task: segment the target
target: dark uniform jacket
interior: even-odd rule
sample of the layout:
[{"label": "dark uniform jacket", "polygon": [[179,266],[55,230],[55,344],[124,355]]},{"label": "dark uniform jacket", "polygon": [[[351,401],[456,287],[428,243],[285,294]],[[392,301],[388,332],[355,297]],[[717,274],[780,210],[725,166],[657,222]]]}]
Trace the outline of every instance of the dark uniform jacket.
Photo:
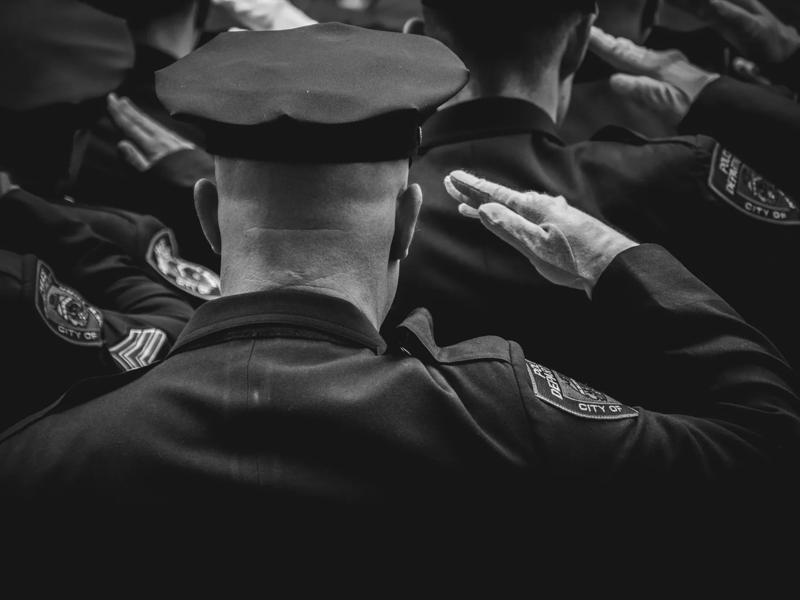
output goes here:
[{"label": "dark uniform jacket", "polygon": [[800,139],[800,105],[768,87],[748,84],[727,76],[723,76],[707,86],[694,102],[690,111],[679,125],[680,132],[686,134],[703,134],[713,138],[740,156],[744,162],[757,167],[765,177],[791,193],[793,198],[800,197],[800,178],[797,173],[797,161],[791,149]]},{"label": "dark uniform jacket", "polygon": [[3,215],[0,226],[0,298],[2,309],[4,394],[0,406],[0,427],[4,428],[50,405],[71,385],[82,378],[140,368],[164,357],[193,312],[193,308],[164,284],[153,281],[122,251],[83,223],[47,202],[17,189],[0,198]]},{"label": "dark uniform jacket", "polygon": [[[0,447],[0,486],[12,497],[68,501],[88,497],[103,503],[174,502],[179,506],[271,507],[272,500],[289,507],[401,507],[383,514],[390,521],[413,508],[511,507],[517,501],[550,500],[561,482],[630,483],[641,489],[659,481],[671,490],[683,483],[720,483],[793,466],[797,459],[800,423],[792,373],[768,342],[662,249],[648,244],[620,254],[598,282],[593,299],[598,314],[612,325],[638,331],[639,352],[654,360],[669,355],[670,377],[657,383],[675,393],[667,414],[653,410],[651,387],[617,400],[525,357],[518,344],[491,336],[443,348],[435,343],[430,315],[424,310],[409,315],[388,344],[354,305],[324,295],[286,290],[224,297],[201,305],[163,363],[114,378],[88,381],[75,388],[42,420],[6,433]],[[535,314],[519,327],[536,328]],[[585,499],[594,506],[608,499],[599,496]]]},{"label": "dark uniform jacket", "polygon": [[5,239],[15,239],[15,248],[24,248],[34,240],[41,240],[39,229],[42,221],[72,220],[77,219],[89,225],[94,232],[110,241],[157,283],[167,286],[193,306],[197,306],[220,295],[219,275],[207,267],[184,259],[174,232],[155,217],[112,207],[82,204],[62,198],[43,199],[17,187],[3,198],[7,217]]},{"label": "dark uniform jacket", "polygon": [[116,94],[128,97],[148,116],[194,144],[197,148],[178,151],[159,160],[145,173],[140,172],[127,163],[120,155],[117,145],[124,137],[108,116],[95,123],[77,181],[70,191],[77,201],[84,204],[120,208],[137,213],[153,215],[173,230],[185,258],[217,271],[219,267],[219,258],[209,247],[194,211],[193,189],[197,179],[214,177],[213,160],[202,148],[204,138],[196,129],[171,117],[158,99],[155,92],[155,72],[172,64],[175,58],[153,48],[139,44],[136,48],[136,63]]},{"label": "dark uniform jacket", "polygon": [[[800,290],[792,278],[800,245],[800,190],[785,191],[740,160],[739,153],[704,135],[649,139],[620,128],[603,129],[592,141],[570,145],[561,141],[550,118],[534,104],[512,98],[488,98],[463,103],[438,111],[423,127],[422,154],[412,167],[411,180],[422,185],[424,200],[413,248],[401,268],[398,295],[387,325],[396,324],[408,310],[423,306],[431,310],[437,324],[437,334],[444,344],[482,335],[497,334],[519,342],[535,359],[568,371],[617,393],[638,388],[655,377],[648,365],[640,364],[627,327],[610,326],[595,313],[584,292],[554,287],[531,269],[527,259],[483,228],[479,222],[461,217],[441,181],[451,170],[462,169],[513,188],[563,195],[571,204],[614,225],[639,241],[663,244],[693,272],[730,302],[749,322],[764,329],[795,364],[800,364],[798,305]],[[617,373],[625,365],[625,378]]]}]

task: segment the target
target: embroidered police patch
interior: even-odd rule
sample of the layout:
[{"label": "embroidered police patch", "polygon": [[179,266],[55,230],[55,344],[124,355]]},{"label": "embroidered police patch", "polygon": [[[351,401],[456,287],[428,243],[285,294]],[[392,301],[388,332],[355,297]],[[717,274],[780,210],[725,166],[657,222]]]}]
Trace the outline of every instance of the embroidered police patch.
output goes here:
[{"label": "embroidered police patch", "polygon": [[529,374],[535,395],[545,402],[570,414],[587,419],[600,420],[614,420],[638,417],[638,410],[621,404],[608,396],[557,372],[530,361],[526,361]]},{"label": "embroidered police patch", "polygon": [[88,303],[75,291],[59,283],[48,266],[40,260],[37,265],[35,304],[38,312],[49,328],[62,339],[74,344],[84,346],[102,346],[102,335],[103,317],[100,311]]},{"label": "embroidered police patch", "polygon": [[709,179],[709,187],[719,196],[740,211],[753,218],[774,224],[791,225],[800,225],[800,211],[795,200],[769,181],[764,178],[722,146],[717,145],[713,154]]},{"label": "embroidered police patch", "polygon": [[177,244],[173,234],[170,230],[163,230],[154,236],[150,244],[147,255],[147,261],[155,270],[174,286],[194,296],[207,300],[216,298],[220,296],[220,280],[218,275],[204,266],[184,260],[177,254]]},{"label": "embroidered police patch", "polygon": [[167,338],[162,330],[154,328],[130,330],[126,338],[108,350],[113,358],[125,371],[137,369],[152,364],[156,359]]}]

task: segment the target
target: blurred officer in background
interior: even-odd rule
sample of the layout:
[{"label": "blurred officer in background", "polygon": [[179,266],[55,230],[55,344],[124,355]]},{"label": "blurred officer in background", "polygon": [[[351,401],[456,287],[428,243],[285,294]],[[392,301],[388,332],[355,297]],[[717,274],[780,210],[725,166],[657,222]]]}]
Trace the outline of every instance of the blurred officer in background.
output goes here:
[{"label": "blurred officer in background", "polygon": [[[494,3],[495,12],[482,11],[478,4],[425,0],[425,31],[449,45],[470,67],[471,81],[459,95],[428,120],[423,128],[421,156],[412,167],[411,180],[420,184],[426,195],[415,246],[402,272],[396,304],[386,323],[390,327],[417,305],[430,308],[437,322],[437,340],[444,344],[479,335],[498,334],[518,341],[534,358],[619,395],[669,376],[666,371],[652,371],[653,364],[636,366],[639,358],[626,330],[603,323],[583,296],[548,284],[503,244],[473,223],[460,220],[440,182],[452,169],[465,168],[505,185],[568,197],[576,206],[615,225],[639,241],[661,243],[755,324],[763,328],[795,364],[800,364],[800,346],[795,335],[798,289],[786,274],[792,272],[799,242],[800,213],[793,198],[800,196],[797,178],[776,183],[766,178],[773,166],[762,160],[751,167],[712,138],[697,136],[650,140],[622,128],[607,129],[590,142],[568,145],[559,138],[557,126],[568,108],[572,78],[589,45],[594,17],[594,2],[537,2],[537,19],[523,18],[518,2]],[[673,58],[665,70],[679,75],[680,94],[686,111],[719,76]],[[519,327],[535,314],[536,328]],[[624,363],[627,376],[616,376]],[[569,321],[552,317],[569,313]]]},{"label": "blurred officer in background", "polygon": [[[589,140],[598,130],[610,125],[625,127],[651,137],[663,137],[676,135],[675,126],[661,115],[614,91],[609,80],[614,71],[610,65],[590,49],[575,76],[569,109],[558,130],[561,138],[568,143]],[[659,26],[662,0],[597,0],[599,10],[595,25],[607,33],[653,48],[679,48],[696,64],[715,72],[724,72],[726,66],[724,61],[726,44],[714,31],[697,22],[698,28],[687,32],[678,32]]]},{"label": "blurred officer in background", "polygon": [[[253,509],[277,523],[374,509],[389,524],[407,516],[453,518],[469,528],[510,516],[539,518],[572,484],[607,501],[614,490],[632,505],[655,489],[674,492],[694,504],[709,486],[750,483],[796,467],[800,425],[792,372],[766,340],[660,247],[636,243],[557,197],[513,192],[461,172],[449,174],[446,184],[465,216],[478,216],[490,232],[520,251],[550,281],[591,298],[599,318],[637,333],[637,351],[651,361],[669,361],[672,378],[657,385],[681,387],[664,414],[651,410],[651,385],[626,398],[627,405],[536,362],[527,361],[519,345],[493,336],[442,348],[434,342],[431,315],[423,309],[410,314],[389,342],[377,333],[394,296],[400,264],[409,252],[422,199],[419,186],[408,184],[409,160],[418,147],[420,122],[466,84],[467,70],[454,54],[434,40],[331,23],[288,31],[225,33],[158,75],[159,96],[174,115],[192,120],[207,132],[210,151],[216,156],[216,184],[205,180],[196,189],[198,214],[212,246],[221,253],[224,297],[201,305],[166,360],[129,378],[74,388],[48,415],[7,437],[0,447],[0,483],[10,495],[28,500],[99,501],[82,506],[109,507],[119,503],[173,503],[182,511],[201,506],[205,526],[218,515],[227,524],[233,510]],[[539,318],[531,312],[517,326],[537,331]],[[568,321],[568,312],[547,318]]]},{"label": "blurred officer in background", "polygon": [[193,311],[190,305],[154,273],[137,268],[132,257],[82,222],[83,213],[58,195],[73,175],[80,157],[81,132],[101,110],[105,94],[117,85],[132,60],[132,49],[123,23],[76,2],[4,2],[0,8],[0,66],[4,83],[0,92],[0,237],[0,294],[2,298],[5,393],[0,412],[0,430],[54,402],[68,387],[81,378],[139,368],[164,356]]},{"label": "blurred officer in background", "polygon": [[[92,126],[103,114],[109,101],[107,94],[120,84],[133,61],[132,41],[124,22],[78,2],[45,0],[10,0],[0,5],[0,63],[5,81],[15,82],[0,89],[0,113],[3,135],[0,139],[0,156],[3,166],[18,186],[56,204],[69,207],[74,216],[117,245],[159,283],[165,283],[194,305],[219,295],[218,274],[205,266],[185,260],[180,254],[175,233],[152,215],[112,207],[112,192],[124,193],[126,183],[121,179],[102,205],[80,203],[68,194],[80,169]],[[142,138],[153,139],[150,133],[157,124],[142,117],[132,122]],[[126,104],[112,103],[119,115],[132,110]]]},{"label": "blurred officer in background", "polygon": [[[664,0],[664,8],[674,14],[678,9],[693,16],[700,22],[716,31],[732,47],[733,55],[730,60],[735,74],[747,79],[769,85],[773,84],[786,86],[794,92],[800,92],[800,35],[797,29],[800,24],[800,13],[796,5],[792,8],[785,2],[763,2],[759,0],[707,0],[700,2],[684,0]],[[777,16],[770,8],[778,9]]]},{"label": "blurred officer in background", "polygon": [[800,138],[800,104],[775,91],[771,86],[749,84],[731,76],[721,76],[705,87],[700,95],[690,103],[673,74],[686,69],[687,63],[680,53],[672,51],[656,51],[636,45],[625,39],[613,37],[595,28],[592,34],[591,46],[595,54],[620,71],[610,77],[610,82],[617,94],[660,116],[665,122],[676,123],[679,131],[685,134],[704,134],[712,137],[749,163],[761,165],[771,180],[788,189],[797,191],[797,162],[792,154],[785,151]]},{"label": "blurred officer in background", "polygon": [[[796,52],[798,35],[793,26],[783,23],[762,4],[754,0],[722,0],[714,3],[692,0],[598,0],[599,12],[595,26],[616,37],[621,37],[655,50],[679,50],[693,63],[707,70],[770,88],[794,98],[790,74],[800,72],[791,56]],[[610,125],[621,126],[651,137],[673,136],[679,134],[674,122],[636,102],[610,79],[614,69],[591,49],[576,75],[569,111],[558,132],[567,143],[588,140],[603,127]]]},{"label": "blurred officer in background", "polygon": [[192,190],[197,180],[213,176],[213,160],[203,149],[202,135],[194,127],[172,120],[156,97],[154,86],[155,72],[191,52],[198,44],[208,10],[209,0],[86,0],[89,5],[125,19],[135,43],[135,61],[107,108],[108,114],[93,126],[87,150],[79,176],[70,193],[81,203],[114,207],[137,213],[153,215],[174,231],[182,257],[218,272],[218,260],[208,247],[194,213]]},{"label": "blurred officer in background", "polygon": [[149,365],[165,356],[193,312],[192,307],[164,285],[153,281],[121,250],[80,221],[68,207],[61,208],[13,186],[8,177],[0,172],[5,182],[0,190],[0,303],[2,310],[4,399],[0,408],[0,432],[36,414],[58,400],[59,396],[81,379],[133,370]]}]

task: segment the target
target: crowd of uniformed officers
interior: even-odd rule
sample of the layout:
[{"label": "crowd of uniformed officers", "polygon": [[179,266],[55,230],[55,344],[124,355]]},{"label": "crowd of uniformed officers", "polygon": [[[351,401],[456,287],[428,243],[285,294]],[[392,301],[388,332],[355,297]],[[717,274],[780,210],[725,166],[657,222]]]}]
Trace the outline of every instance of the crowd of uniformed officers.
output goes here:
[{"label": "crowd of uniformed officers", "polygon": [[800,287],[792,275],[800,247],[800,11],[793,1],[745,0],[402,0],[290,2],[281,0],[4,0],[0,6],[0,292],[3,328],[3,390],[0,405],[0,497],[27,503],[267,507],[279,511],[419,511],[424,514],[537,515],[568,499],[590,505],[641,496],[687,500],[723,489],[786,497],[800,477]]}]

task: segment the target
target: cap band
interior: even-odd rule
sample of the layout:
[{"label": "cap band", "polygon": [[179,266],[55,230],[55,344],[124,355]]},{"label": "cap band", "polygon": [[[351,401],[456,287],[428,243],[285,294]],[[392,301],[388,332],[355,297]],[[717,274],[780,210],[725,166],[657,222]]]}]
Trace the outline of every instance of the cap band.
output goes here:
[{"label": "cap band", "polygon": [[313,163],[337,163],[374,162],[407,159],[416,153],[420,142],[420,132],[417,114],[384,115],[356,123],[338,124],[316,124],[302,123],[286,118],[257,126],[231,125],[208,121],[194,121],[205,131],[207,151],[213,155],[263,161]]}]

